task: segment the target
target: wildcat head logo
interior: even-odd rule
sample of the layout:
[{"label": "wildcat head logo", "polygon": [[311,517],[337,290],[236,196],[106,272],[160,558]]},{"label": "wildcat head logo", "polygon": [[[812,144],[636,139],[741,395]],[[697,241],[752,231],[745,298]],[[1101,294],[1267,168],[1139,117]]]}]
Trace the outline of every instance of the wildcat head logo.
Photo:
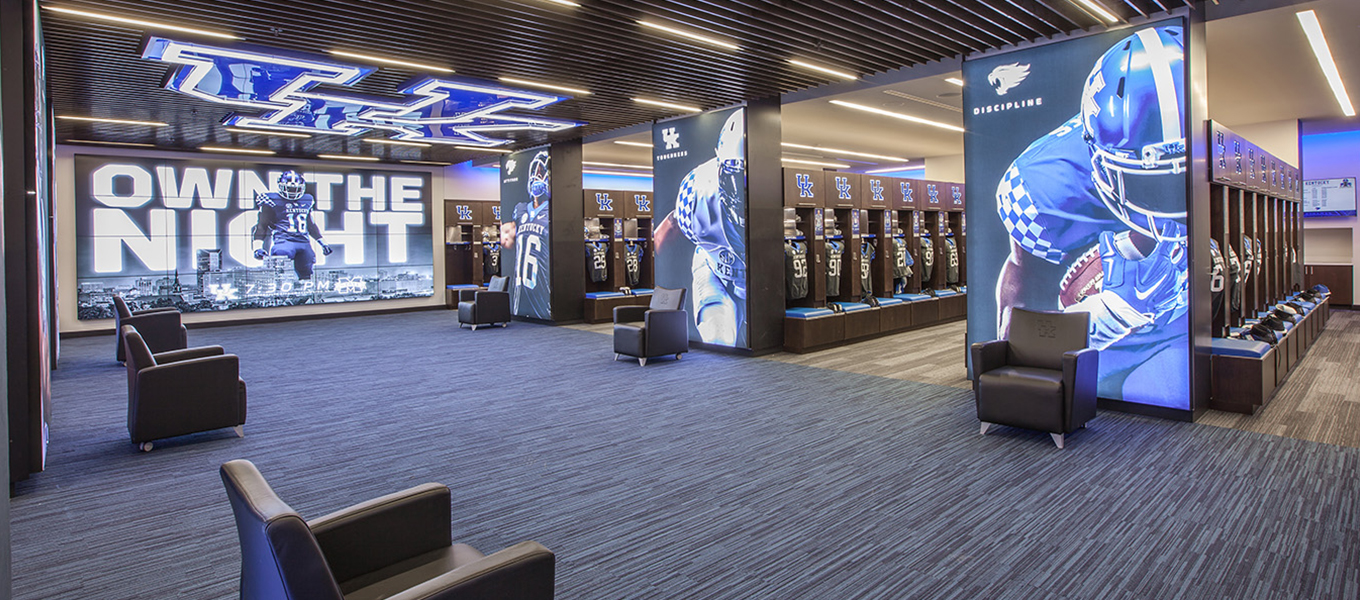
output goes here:
[{"label": "wildcat head logo", "polygon": [[513,173],[517,165],[517,161],[514,159],[507,159],[505,164],[507,173]]},{"label": "wildcat head logo", "polygon": [[1005,65],[1001,65],[993,69],[987,77],[988,83],[994,88],[998,95],[1004,95],[1011,89],[1015,88],[1028,77],[1030,66],[1017,63],[1012,63]]}]

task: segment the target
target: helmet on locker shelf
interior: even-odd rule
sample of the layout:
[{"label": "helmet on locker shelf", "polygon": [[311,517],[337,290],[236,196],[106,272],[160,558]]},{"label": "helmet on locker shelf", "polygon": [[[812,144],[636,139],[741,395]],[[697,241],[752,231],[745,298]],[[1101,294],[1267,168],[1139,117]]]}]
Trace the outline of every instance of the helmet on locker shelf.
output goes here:
[{"label": "helmet on locker shelf", "polygon": [[1165,229],[1164,220],[1185,221],[1184,178],[1175,177],[1186,170],[1186,143],[1184,127],[1184,41],[1181,27],[1144,28],[1113,45],[1095,64],[1086,81],[1083,91],[1081,114],[1084,136],[1091,149],[1092,180],[1103,202],[1124,223],[1144,235],[1157,239],[1184,238],[1185,228]]}]

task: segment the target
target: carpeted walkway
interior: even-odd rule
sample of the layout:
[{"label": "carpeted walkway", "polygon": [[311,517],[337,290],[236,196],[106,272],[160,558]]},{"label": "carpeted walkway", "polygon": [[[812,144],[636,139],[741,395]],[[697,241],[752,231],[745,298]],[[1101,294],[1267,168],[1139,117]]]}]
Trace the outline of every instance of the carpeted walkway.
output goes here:
[{"label": "carpeted walkway", "polygon": [[1190,598],[1339,598],[1360,595],[1360,450],[1220,428],[1104,413],[1059,452],[1044,433],[1007,429],[979,438],[968,390],[695,351],[678,362],[612,362],[608,339],[590,332],[518,323],[505,330],[460,331],[448,311],[190,331],[191,344],[220,343],[240,355],[250,389],[250,416],[245,440],[223,430],[178,440],[141,455],[126,439],[124,370],[112,361],[112,338],[66,339],[56,380],[50,469],[20,486],[11,508],[15,598],[223,599],[236,597],[239,554],[232,518],[216,469],[232,457],[253,459],[283,498],[308,518],[427,480],[446,483],[454,489],[455,537],[488,552],[530,538],[558,552],[558,598],[573,600],[619,599]]}]

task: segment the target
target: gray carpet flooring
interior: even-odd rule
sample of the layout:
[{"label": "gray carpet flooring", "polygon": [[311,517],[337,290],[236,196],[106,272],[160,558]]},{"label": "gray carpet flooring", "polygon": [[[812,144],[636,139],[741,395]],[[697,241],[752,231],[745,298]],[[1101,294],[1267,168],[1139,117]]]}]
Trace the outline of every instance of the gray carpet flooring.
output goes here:
[{"label": "gray carpet flooring", "polygon": [[15,598],[234,598],[239,570],[238,540],[216,467],[233,457],[254,460],[284,499],[307,518],[429,480],[452,487],[455,538],[490,552],[524,539],[535,539],[557,552],[559,599],[1244,598],[1355,598],[1360,592],[1360,450],[1229,429],[1103,413],[1059,452],[1045,434],[1007,428],[979,437],[968,390],[704,352],[639,368],[635,362],[613,362],[608,338],[577,330],[518,323],[505,330],[459,331],[453,314],[441,311],[190,331],[191,344],[220,343],[241,356],[251,409],[244,440],[226,430],[173,439],[142,455],[126,439],[124,370],[112,361],[112,338],[66,339],[56,380],[49,470],[19,485],[11,508]]}]

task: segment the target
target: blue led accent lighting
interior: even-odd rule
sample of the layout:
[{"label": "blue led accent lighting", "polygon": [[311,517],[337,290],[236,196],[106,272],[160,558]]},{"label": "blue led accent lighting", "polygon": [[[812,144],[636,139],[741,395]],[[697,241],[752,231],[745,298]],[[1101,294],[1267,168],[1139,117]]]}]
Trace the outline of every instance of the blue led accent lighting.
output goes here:
[{"label": "blue led accent lighting", "polygon": [[257,114],[230,114],[224,124],[259,129],[355,136],[375,130],[388,132],[391,139],[482,147],[502,146],[514,141],[485,135],[500,132],[525,131],[556,132],[586,123],[508,113],[517,110],[538,110],[569,97],[522,90],[470,79],[419,78],[396,91],[404,97],[390,98],[339,92],[317,86],[352,86],[376,70],[311,56],[248,45],[216,46],[151,36],[143,47],[142,58],[180,65],[166,78],[165,88],[210,102],[241,107]]}]

